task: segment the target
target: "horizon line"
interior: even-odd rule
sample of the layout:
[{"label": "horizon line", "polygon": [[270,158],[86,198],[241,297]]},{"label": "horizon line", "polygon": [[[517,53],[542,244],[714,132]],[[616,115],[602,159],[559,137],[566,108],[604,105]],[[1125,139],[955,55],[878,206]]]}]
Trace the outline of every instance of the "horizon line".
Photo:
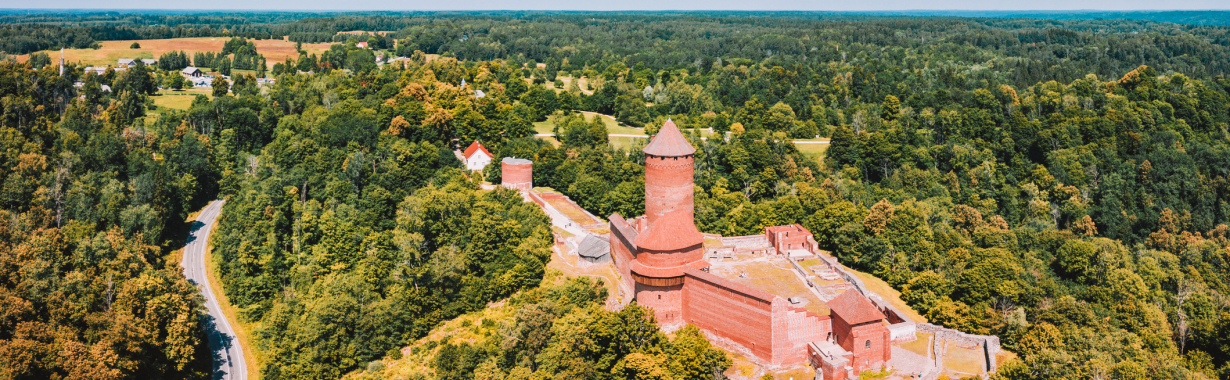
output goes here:
[{"label": "horizon line", "polygon": [[896,12],[1006,12],[1019,13],[1030,12],[1051,13],[1140,12],[1230,12],[1230,8],[1218,9],[1076,9],[1071,10],[1051,9],[954,9],[939,8],[933,9],[858,10],[801,10],[759,9],[633,9],[607,10],[585,9],[374,9],[262,9],[258,8],[242,9],[220,8],[216,9],[204,8],[0,8],[0,12],[23,11],[166,11],[210,12],[230,11],[234,12],[305,13],[344,12],[786,12],[809,13],[873,13]]}]

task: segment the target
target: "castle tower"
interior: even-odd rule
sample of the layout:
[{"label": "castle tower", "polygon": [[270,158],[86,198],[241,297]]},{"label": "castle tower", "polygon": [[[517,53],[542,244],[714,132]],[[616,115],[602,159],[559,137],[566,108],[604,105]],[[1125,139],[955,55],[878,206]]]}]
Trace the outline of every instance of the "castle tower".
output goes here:
[{"label": "castle tower", "polygon": [[61,52],[61,54],[59,62],[59,74],[62,78],[63,77],[65,73],[65,63],[64,54],[64,50],[62,47]]},{"label": "castle tower", "polygon": [[647,222],[651,226],[662,216],[675,211],[684,211],[687,215],[686,219],[689,224],[693,222],[694,208],[693,181],[694,177],[694,155],[696,151],[672,121],[668,120],[659,132],[643,150],[645,154],[645,206]]},{"label": "castle tower", "polygon": [[522,192],[529,192],[532,188],[532,169],[533,163],[527,159],[521,159],[513,157],[506,157],[501,160],[501,168],[502,178],[501,185],[508,188],[518,190]]},{"label": "castle tower", "polygon": [[[672,121],[667,121],[660,131],[643,150],[646,155],[645,179],[646,187],[646,213],[643,226],[636,232],[619,218],[619,223],[613,223],[613,234],[622,239],[632,239],[626,250],[634,257],[628,263],[621,264],[628,256],[618,255],[617,264],[627,268],[637,302],[653,310],[658,321],[665,326],[677,326],[684,323],[682,313],[682,291],[685,279],[684,272],[689,268],[701,268],[709,266],[703,259],[703,238],[694,223],[693,166],[695,150]],[[614,249],[626,249],[622,246]]]}]

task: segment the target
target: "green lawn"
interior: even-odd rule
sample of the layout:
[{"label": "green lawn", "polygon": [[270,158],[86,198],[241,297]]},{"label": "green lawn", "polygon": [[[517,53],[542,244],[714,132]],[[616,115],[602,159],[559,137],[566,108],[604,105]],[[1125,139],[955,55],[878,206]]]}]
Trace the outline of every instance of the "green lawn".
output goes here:
[{"label": "green lawn", "polygon": [[549,134],[554,133],[553,128],[554,130],[555,125],[554,121],[549,118],[547,120],[533,123],[536,133],[544,133]]},{"label": "green lawn", "polygon": [[638,150],[644,147],[648,142],[648,138],[622,137],[609,137],[610,144],[616,148],[628,150]]},{"label": "green lawn", "polygon": [[183,90],[159,90],[157,95],[151,97],[158,108],[157,110],[153,110],[152,113],[161,113],[163,109],[171,109],[186,110],[190,107],[192,102],[198,94],[205,95],[212,99],[211,89],[194,88]]}]

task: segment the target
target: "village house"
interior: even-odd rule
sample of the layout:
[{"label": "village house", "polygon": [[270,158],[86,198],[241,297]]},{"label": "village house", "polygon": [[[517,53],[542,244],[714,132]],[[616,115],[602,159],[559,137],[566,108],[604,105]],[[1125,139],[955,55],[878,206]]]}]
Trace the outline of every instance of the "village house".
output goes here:
[{"label": "village house", "polygon": [[481,144],[476,140],[463,152],[463,159],[466,169],[473,171],[482,171],[492,160],[492,154]]}]

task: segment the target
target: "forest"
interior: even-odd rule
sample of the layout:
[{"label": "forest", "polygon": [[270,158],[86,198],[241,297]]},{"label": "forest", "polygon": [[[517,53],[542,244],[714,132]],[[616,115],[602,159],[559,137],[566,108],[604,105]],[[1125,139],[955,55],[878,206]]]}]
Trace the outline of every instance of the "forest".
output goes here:
[{"label": "forest", "polygon": [[[729,361],[684,329],[671,338],[635,329],[649,316],[639,307],[603,312],[601,287],[578,280],[546,282],[552,236],[546,215],[510,190],[480,190],[479,181],[499,182],[498,165],[482,173],[466,173],[452,151],[479,139],[496,155],[532,158],[535,184],[563,192],[596,215],[638,215],[644,211],[643,156],[637,148],[614,146],[602,121],[574,111],[600,112],[651,134],[668,118],[686,130],[696,148],[696,222],[701,231],[731,235],[760,234],[765,226],[801,223],[845,265],[874,274],[902,292],[903,300],[934,324],[997,337],[1020,358],[1000,365],[998,379],[1230,379],[1230,147],[1229,28],[1146,21],[716,13],[489,13],[324,16],[253,14],[244,28],[229,28],[226,54],[249,50],[247,39],[303,33],[332,41],[340,30],[393,31],[385,52],[408,59],[377,66],[372,51],[345,44],[270,66],[276,83],[258,86],[247,74],[180,109],[148,110],[167,67],[83,75],[73,62],[61,77],[57,65],[0,61],[2,174],[0,241],[0,377],[203,378],[210,375],[198,295],[176,266],[194,213],[212,199],[227,198],[212,245],[224,292],[252,335],[262,377],[332,379],[371,368],[447,321],[506,300],[520,315],[508,325],[525,340],[438,343],[431,379],[554,377],[716,379]],[[150,32],[181,19],[185,36],[245,21],[222,15],[101,15],[119,26],[71,26],[75,16],[34,28],[15,15],[0,15],[0,34],[64,36],[58,28],[81,28],[83,36]],[[791,140],[829,138],[823,157],[801,151]],[[534,139],[534,122],[554,123],[557,140]],[[677,355],[688,355],[692,367],[669,367]]]}]

